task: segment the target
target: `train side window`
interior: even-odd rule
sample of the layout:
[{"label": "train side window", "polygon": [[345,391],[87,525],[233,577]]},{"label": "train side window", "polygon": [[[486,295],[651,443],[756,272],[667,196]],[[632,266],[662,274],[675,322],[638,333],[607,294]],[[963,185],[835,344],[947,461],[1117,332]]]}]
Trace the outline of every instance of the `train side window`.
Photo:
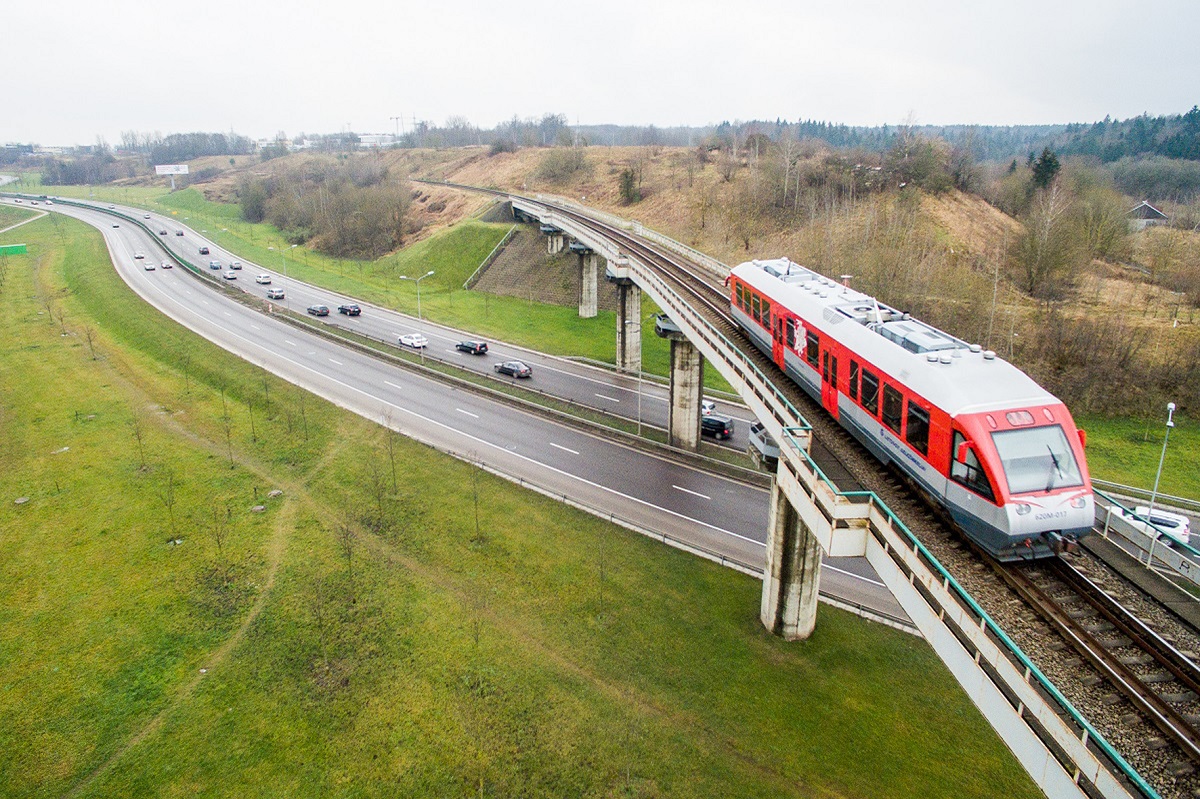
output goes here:
[{"label": "train side window", "polygon": [[850,364],[848,396],[852,399],[857,401],[858,395],[859,364],[855,361],[851,360]]},{"label": "train side window", "polygon": [[828,381],[836,390],[838,382],[838,361],[837,357],[831,355],[829,361],[829,372]]},{"label": "train side window", "polygon": [[756,321],[761,321],[761,313],[760,298],[758,294],[753,294],[751,300],[751,317]]},{"label": "train side window", "polygon": [[907,442],[916,450],[924,455],[928,453],[928,446],[930,423],[930,415],[928,411],[915,404],[910,400],[908,404],[906,435]]},{"label": "train side window", "polygon": [[[995,502],[994,494],[991,485],[978,460],[973,448],[963,448],[964,437],[959,431],[954,432],[951,454],[951,478],[991,502]],[[960,448],[965,450],[965,461],[959,461],[958,457]]]},{"label": "train side window", "polygon": [[825,382],[829,382],[830,370],[830,356],[829,352],[825,352],[823,357],[822,364],[822,377]]},{"label": "train side window", "polygon": [[744,286],[740,283],[735,283],[735,292],[736,304],[740,309],[745,310],[744,295]]},{"label": "train side window", "polygon": [[810,366],[816,370],[819,366],[819,338],[817,334],[808,330],[806,337],[806,359]]},{"label": "train side window", "polygon": [[877,376],[864,368],[861,374],[861,405],[873,416],[878,415],[878,401],[879,381]]},{"label": "train side window", "polygon": [[884,386],[882,419],[885,424],[896,433],[900,433],[903,405],[903,397],[899,391],[889,384]]},{"label": "train side window", "polygon": [[794,319],[788,319],[785,324],[786,332],[786,346],[790,349],[795,349],[796,345],[798,320]]},{"label": "train side window", "polygon": [[770,330],[772,325],[771,316],[771,307],[769,302],[765,297],[762,304],[762,317],[761,322],[764,327]]}]

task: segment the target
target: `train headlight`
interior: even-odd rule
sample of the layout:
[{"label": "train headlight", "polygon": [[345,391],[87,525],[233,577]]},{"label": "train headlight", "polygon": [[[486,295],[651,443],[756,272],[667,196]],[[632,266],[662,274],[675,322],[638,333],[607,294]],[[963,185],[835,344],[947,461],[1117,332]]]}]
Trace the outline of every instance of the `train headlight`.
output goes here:
[{"label": "train headlight", "polygon": [[1075,498],[1071,500],[1070,504],[1072,508],[1077,509],[1082,509],[1086,507],[1086,498],[1082,496]]},{"label": "train headlight", "polygon": [[1021,516],[1027,515],[1031,512],[1032,508],[1031,504],[1024,503],[1020,503],[1016,505],[1016,513]]}]

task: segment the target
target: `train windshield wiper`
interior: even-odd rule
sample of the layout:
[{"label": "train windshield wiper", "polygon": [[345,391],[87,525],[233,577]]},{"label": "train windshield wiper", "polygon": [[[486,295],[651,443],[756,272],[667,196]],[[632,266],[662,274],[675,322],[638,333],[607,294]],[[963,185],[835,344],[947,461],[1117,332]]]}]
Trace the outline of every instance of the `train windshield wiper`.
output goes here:
[{"label": "train windshield wiper", "polygon": [[1046,489],[1047,492],[1053,488],[1056,475],[1061,476],[1062,472],[1061,465],[1050,444],[1046,444],[1052,463],[1052,468],[1049,474]]}]

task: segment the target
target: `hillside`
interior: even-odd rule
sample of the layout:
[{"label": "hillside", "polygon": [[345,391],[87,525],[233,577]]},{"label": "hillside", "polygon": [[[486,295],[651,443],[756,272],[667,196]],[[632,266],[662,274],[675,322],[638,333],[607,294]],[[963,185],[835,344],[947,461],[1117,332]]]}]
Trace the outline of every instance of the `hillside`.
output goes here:
[{"label": "hillside", "polygon": [[[557,196],[640,222],[732,265],[751,258],[785,256],[831,276],[850,275],[854,286],[968,340],[998,350],[1081,410],[1140,415],[1170,397],[1200,396],[1200,376],[1190,366],[1200,348],[1190,297],[1200,297],[1200,235],[1179,230],[1151,229],[1132,237],[1126,257],[1078,262],[1066,276],[1063,298],[1048,301],[1028,295],[1013,264],[1013,251],[1025,230],[1021,223],[976,195],[950,190],[934,194],[911,188],[877,188],[861,180],[874,162],[851,163],[842,155],[814,146],[800,152],[785,172],[765,153],[741,152],[736,159],[695,149],[658,147],[529,148],[493,154],[486,148],[385,151],[356,155],[387,171],[388,181],[407,176]],[[242,179],[321,167],[336,158],[299,153],[267,162],[204,160],[209,178],[194,185],[210,200],[235,203]],[[479,195],[415,183],[409,213],[410,243],[482,210],[489,202]],[[507,293],[529,263],[503,257],[495,268],[511,265],[517,275],[493,274],[478,289]],[[570,304],[569,286],[546,283],[552,294],[537,299]],[[621,177],[625,172],[640,199],[629,204],[622,200]],[[1110,202],[1130,207],[1133,198],[1118,198]]]}]

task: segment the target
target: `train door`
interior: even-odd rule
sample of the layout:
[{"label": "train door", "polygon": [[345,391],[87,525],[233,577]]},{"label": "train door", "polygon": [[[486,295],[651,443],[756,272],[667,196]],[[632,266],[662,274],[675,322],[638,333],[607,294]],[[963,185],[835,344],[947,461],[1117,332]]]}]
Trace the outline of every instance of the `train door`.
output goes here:
[{"label": "train door", "polygon": [[772,359],[781,369],[785,369],[784,349],[785,335],[785,331],[788,321],[781,315],[777,313],[773,317],[773,330]]},{"label": "train door", "polygon": [[834,418],[838,417],[837,399],[838,395],[837,389],[838,377],[838,360],[834,354],[827,350],[823,353],[822,364],[822,403],[825,408]]}]

